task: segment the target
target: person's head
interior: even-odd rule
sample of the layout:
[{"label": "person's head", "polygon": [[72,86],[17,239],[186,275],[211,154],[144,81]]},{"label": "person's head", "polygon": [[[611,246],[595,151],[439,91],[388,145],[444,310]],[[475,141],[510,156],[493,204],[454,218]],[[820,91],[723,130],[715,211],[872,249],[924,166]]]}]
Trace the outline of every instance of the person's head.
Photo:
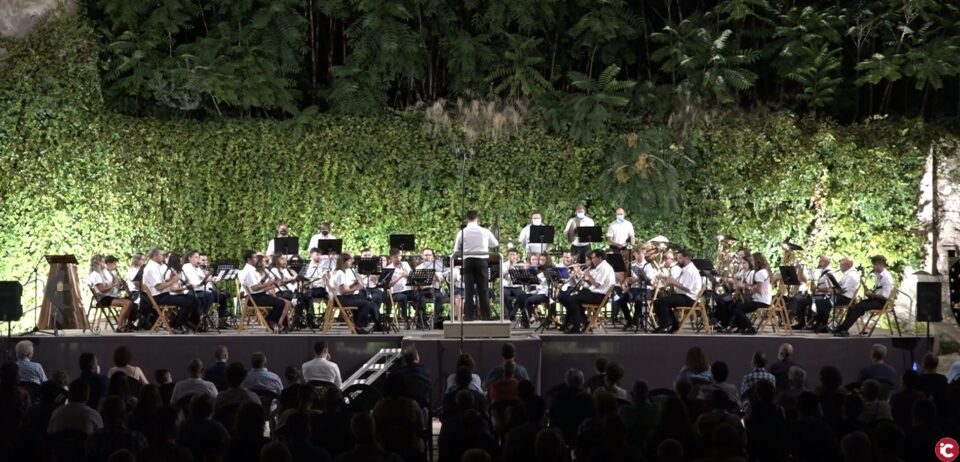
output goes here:
[{"label": "person's head", "polygon": [[767,359],[766,354],[760,351],[756,351],[753,356],[751,362],[752,367],[756,369],[765,367],[767,363]]},{"label": "person's head", "polygon": [[360,257],[365,259],[368,258],[372,258],[373,254],[370,248],[362,248],[360,252]]},{"label": "person's head", "polygon": [[844,418],[848,421],[856,421],[862,412],[864,407],[864,401],[859,394],[852,393],[845,396],[843,403],[843,410]]},{"label": "person's head", "polygon": [[164,254],[162,250],[157,247],[153,247],[148,252],[148,258],[152,261],[159,264],[163,262],[164,258]]},{"label": "person's head", "polygon": [[936,373],[939,364],[939,360],[937,356],[931,352],[927,352],[924,356],[922,360],[922,364],[923,372],[929,374]]},{"label": "person's head", "polygon": [[311,262],[315,263],[319,263],[322,255],[319,249],[320,248],[312,248],[309,250],[309,254]]},{"label": "person's head", "polygon": [[798,389],[802,389],[805,388],[806,382],[806,371],[802,368],[798,366],[791,366],[788,372],[788,379],[791,387]]},{"label": "person's head", "polygon": [[86,403],[89,399],[90,390],[88,381],[83,380],[75,380],[69,384],[67,395],[68,401],[72,403]]},{"label": "person's head", "polygon": [[189,377],[194,378],[201,378],[203,371],[203,363],[199,358],[195,358],[188,363],[188,371]]},{"label": "person's head", "polygon": [[401,251],[396,248],[391,248],[389,252],[389,259],[391,264],[396,265],[401,265]]},{"label": "person's head", "polygon": [[604,374],[609,363],[610,362],[608,358],[601,356],[595,359],[595,370],[597,374]]},{"label": "person's head", "polygon": [[729,375],[729,370],[728,366],[725,362],[721,361],[715,361],[711,366],[711,374],[713,378],[716,383],[722,383],[726,381]]},{"label": "person's head", "polygon": [[340,270],[345,271],[353,267],[354,259],[350,253],[344,252],[339,255],[338,260],[337,269]]},{"label": "person's head", "polygon": [[730,408],[730,401],[729,397],[725,391],[718,389],[714,389],[709,396],[709,402],[712,409],[717,410],[726,410]]},{"label": "person's head", "polygon": [[883,363],[887,355],[887,349],[884,345],[880,344],[873,344],[870,351],[870,356],[872,361],[878,363]]},{"label": "person's head", "polygon": [[107,255],[104,259],[104,263],[105,267],[108,271],[115,271],[117,267],[118,260],[115,256],[111,255]]},{"label": "person's head", "polygon": [[115,367],[125,367],[131,364],[133,357],[132,350],[128,347],[124,345],[116,348],[113,353],[113,362]]},{"label": "person's head", "polygon": [[460,389],[454,397],[454,401],[457,407],[461,413],[466,411],[469,409],[473,409],[476,404],[475,399],[473,394],[470,390],[464,389]]},{"label": "person's head", "polygon": [[200,256],[198,251],[192,250],[188,250],[185,254],[184,259],[192,265],[197,267],[200,263]]},{"label": "person's head", "polygon": [[288,260],[286,256],[281,254],[275,254],[273,257],[273,265],[278,268],[283,269],[287,267]]},{"label": "person's head", "polygon": [[770,267],[768,262],[766,258],[763,254],[759,252],[755,252],[752,256],[753,263],[752,268],[757,271],[766,270],[769,275],[770,272]]},{"label": "person's head", "polygon": [[315,357],[320,358],[326,358],[328,354],[328,347],[325,341],[318,341],[313,344],[313,349]]},{"label": "person's head", "polygon": [[887,262],[886,258],[882,255],[878,255],[871,257],[871,262],[874,272],[879,274],[885,270],[887,266]]},{"label": "person's head", "polygon": [[625,219],[625,210],[621,207],[622,208],[617,208],[615,211],[615,220],[618,222],[623,222]]},{"label": "person's head", "polygon": [[616,413],[619,406],[616,396],[608,391],[601,388],[594,392],[594,399],[596,404],[597,414],[600,416]]},{"label": "person's head", "polygon": [[872,460],[871,446],[869,437],[862,431],[855,431],[845,436],[841,441],[841,451],[844,462],[867,462]]},{"label": "person's head", "polygon": [[89,269],[90,273],[98,273],[103,271],[105,267],[104,258],[101,254],[95,254],[90,258]]},{"label": "person's head", "polygon": [[264,423],[266,420],[266,414],[261,403],[247,402],[240,406],[235,417],[233,425],[238,437],[242,439],[258,438],[263,436]]},{"label": "person's head", "polygon": [[136,406],[135,411],[141,413],[152,413],[164,406],[162,397],[159,391],[159,387],[155,384],[148,384],[141,387]]},{"label": "person's head", "polygon": [[583,372],[578,369],[571,368],[566,371],[565,376],[565,382],[566,386],[572,389],[578,389],[582,388],[584,381],[584,376]]},{"label": "person's head", "polygon": [[154,372],[155,382],[161,385],[172,383],[173,381],[171,372],[167,369],[158,369]]},{"label": "person's head", "polygon": [[549,254],[547,253],[542,253],[538,255],[537,266],[541,266],[552,265],[551,258]]},{"label": "person's head", "polygon": [[539,263],[540,254],[536,252],[531,252],[528,256],[528,264],[534,266],[538,265]]},{"label": "person's head", "polygon": [[[310,429],[311,426],[309,414],[302,412],[294,412],[288,416],[281,430],[284,437],[288,442],[305,442],[309,440],[311,432]],[[312,387],[303,387],[307,389]]]},{"label": "person's head", "polygon": [[564,460],[564,453],[566,449],[561,434],[555,430],[550,428],[544,428],[537,433],[534,443],[535,462],[551,462]]},{"label": "person's head", "polygon": [[123,423],[126,412],[124,401],[120,396],[108,396],[102,403],[100,412],[105,425],[116,424]]},{"label": "person's head", "polygon": [[515,361],[516,357],[516,348],[514,344],[510,343],[505,343],[502,347],[501,352],[501,356],[505,362],[510,362]]},{"label": "person's head", "polygon": [[853,260],[849,258],[845,257],[840,260],[840,267],[841,271],[846,272],[853,268],[854,264]]},{"label": "person's head", "polygon": [[105,462],[136,462],[136,457],[134,453],[127,449],[118,449],[111,453]]},{"label": "person's head", "polygon": [[13,362],[7,362],[0,365],[0,384],[9,389],[18,386],[20,379],[19,368],[17,364]]},{"label": "person's head", "polygon": [[585,218],[587,209],[584,203],[577,203],[574,210],[575,216],[580,219],[581,219]]},{"label": "person's head", "polygon": [[403,359],[404,363],[410,365],[419,363],[420,360],[419,353],[414,343],[409,343],[403,347],[401,355]]},{"label": "person's head", "polygon": [[359,445],[371,445],[376,443],[376,430],[374,420],[370,413],[357,413],[351,418],[350,425],[351,433]]},{"label": "person's head", "polygon": [[780,345],[778,352],[778,357],[780,360],[784,360],[792,356],[794,350],[793,346],[789,343],[784,343]]},{"label": "person's head", "polygon": [[225,373],[225,377],[227,382],[231,388],[240,388],[247,375],[247,372],[243,364],[239,362],[235,362],[228,365]]},{"label": "person's head", "polygon": [[693,385],[691,381],[688,377],[679,377],[675,382],[674,386],[674,390],[679,397],[686,399],[691,399],[695,398]]},{"label": "person's head", "polygon": [[281,237],[285,237],[288,236],[289,232],[288,225],[285,223],[280,223],[278,226],[277,231],[277,235]]},{"label": "person's head", "polygon": [[861,385],[860,392],[865,402],[870,402],[878,400],[880,395],[880,385],[878,381],[873,379],[866,379]]},{"label": "person's head", "polygon": [[50,373],[49,377],[49,381],[54,383],[65,390],[70,381],[68,372],[64,369],[60,368],[54,368]]},{"label": "person's head", "polygon": [[465,367],[471,372],[475,369],[475,361],[469,353],[463,353],[458,356],[456,364],[456,368]]},{"label": "person's head", "polygon": [[330,234],[331,228],[331,223],[327,222],[322,222],[320,225],[320,231],[323,236],[326,236]]},{"label": "person's head", "polygon": [[256,369],[260,369],[265,368],[267,363],[267,359],[265,353],[261,352],[255,352],[251,357],[251,364],[252,368]]},{"label": "person's head", "polygon": [[142,253],[136,253],[131,257],[130,266],[135,268],[139,268],[143,266],[145,257]]},{"label": "person's head", "polygon": [[34,353],[34,347],[33,343],[29,340],[21,340],[16,344],[15,348],[16,356],[18,360],[32,360]]},{"label": "person's head", "polygon": [[649,388],[648,384],[644,381],[636,381],[631,392],[634,403],[645,403],[649,401]]},{"label": "person's head", "polygon": [[674,439],[669,439],[669,438],[660,442],[656,449],[657,455],[657,459],[661,462],[681,462],[685,460],[685,457],[683,447],[680,442]]},{"label": "person's head", "polygon": [[212,416],[214,408],[214,401],[212,396],[205,394],[197,394],[190,400],[189,407],[189,417],[196,419],[207,419]]},{"label": "person's head", "polygon": [[685,249],[678,251],[678,257],[677,262],[683,267],[684,267],[691,263],[692,259],[692,254]]},{"label": "person's head", "polygon": [[743,450],[743,443],[742,438],[735,427],[728,423],[723,423],[714,428],[712,435],[709,435],[713,454],[715,458],[741,457]]},{"label": "person's head", "polygon": [[321,407],[325,413],[332,414],[336,414],[339,410],[343,403],[343,396],[341,390],[336,387],[326,387],[319,398],[321,405]]},{"label": "person's head", "polygon": [[[296,384],[301,382],[301,372],[299,367],[291,365],[288,365],[284,370],[284,379],[288,385]],[[307,388],[313,389],[310,387],[302,387]]]},{"label": "person's head", "polygon": [[610,362],[607,366],[604,375],[605,382],[607,386],[614,386],[619,385],[619,382],[623,377],[625,373],[624,367],[618,362]]},{"label": "person's head", "polygon": [[226,362],[229,357],[228,348],[224,345],[216,345],[213,351],[213,354],[217,362]]},{"label": "person's head", "polygon": [[592,267],[596,267],[600,265],[604,261],[605,257],[604,252],[597,250],[593,250],[589,252],[590,260]]},{"label": "person's head", "polygon": [[708,370],[709,364],[704,350],[698,346],[694,346],[688,349],[685,360],[685,365],[687,369],[695,373],[701,373]]},{"label": "person's head", "polygon": [[209,255],[201,251],[198,255],[199,259],[199,263],[200,265],[205,267],[207,266],[209,262]]},{"label": "person's head", "polygon": [[474,223],[478,222],[479,216],[478,212],[474,210],[472,210],[467,212],[465,217],[467,222],[470,223]]},{"label": "person's head", "polygon": [[245,263],[253,266],[257,266],[258,262],[257,252],[247,249],[242,254],[242,258]]},{"label": "person's head", "polygon": [[421,256],[424,262],[430,262],[434,261],[435,256],[435,252],[432,248],[426,247],[428,248],[423,248],[421,252]]},{"label": "person's head", "polygon": [[828,256],[821,255],[819,258],[818,263],[818,267],[821,269],[825,269],[829,267],[830,266],[831,260]]},{"label": "person's head", "polygon": [[531,215],[531,224],[535,226],[539,226],[542,225],[542,214],[538,211],[534,211]]},{"label": "person's head", "polygon": [[260,462],[292,462],[292,455],[286,445],[279,441],[274,441],[265,445],[261,450],[259,456]]},{"label": "person's head", "polygon": [[798,414],[803,417],[817,417],[821,415],[819,395],[809,391],[804,391],[798,396],[797,407]]},{"label": "person's head", "polygon": [[833,366],[824,366],[820,371],[820,382],[822,389],[831,390],[837,389],[842,386],[842,376],[840,370]]},{"label": "person's head", "polygon": [[562,254],[562,261],[565,266],[569,266],[573,264],[574,264],[574,259],[573,254],[569,250],[565,250]]},{"label": "person's head", "polygon": [[477,448],[472,448],[464,452],[462,457],[461,462],[492,462],[492,458],[485,450]]}]

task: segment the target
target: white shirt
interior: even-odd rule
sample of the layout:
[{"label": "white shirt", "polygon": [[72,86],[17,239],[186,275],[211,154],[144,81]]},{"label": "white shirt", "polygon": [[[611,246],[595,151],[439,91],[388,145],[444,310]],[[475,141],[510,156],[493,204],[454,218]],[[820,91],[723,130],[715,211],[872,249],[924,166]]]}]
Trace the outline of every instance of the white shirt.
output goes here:
[{"label": "white shirt", "polygon": [[672,277],[678,280],[682,273],[680,266],[675,264],[667,267],[662,267],[660,273],[666,276]]},{"label": "white shirt", "polygon": [[359,291],[345,292],[341,290],[342,286],[350,287],[358,281],[352,271],[337,270],[333,275],[331,283],[335,292],[340,296],[349,295],[355,295]]},{"label": "white shirt", "polygon": [[98,284],[109,285],[113,284],[113,275],[108,271],[101,272],[91,272],[88,277],[88,283],[93,291],[95,292],[95,295],[102,296],[119,297],[119,287],[114,287],[105,292],[101,292],[97,286]]},{"label": "white shirt", "polygon": [[140,268],[131,266],[127,271],[127,275],[126,282],[128,289],[131,292],[137,291],[139,290],[135,284],[134,280],[136,276],[140,269]]},{"label": "white shirt", "polygon": [[[513,283],[512,279],[509,273],[511,266],[510,261],[501,263],[501,278],[503,278],[503,287],[517,287],[517,285]],[[523,264],[520,261],[512,265],[515,266]]]},{"label": "white shirt", "polygon": [[[595,222],[589,217],[585,216],[577,225],[579,227],[590,227],[595,226]],[[566,235],[576,222],[577,218],[575,217],[569,219],[564,228],[564,235]],[[588,245],[585,243],[580,243],[579,238],[575,235],[574,239],[570,244],[576,246],[583,245]]]},{"label": "white shirt", "polygon": [[323,277],[327,270],[323,268],[323,262],[316,263],[311,261],[304,272],[304,277],[311,281],[308,285],[309,288],[323,288],[325,284]]},{"label": "white shirt", "polygon": [[197,291],[203,291],[207,290],[207,286],[201,284],[205,276],[203,272],[197,267],[189,263],[183,265],[182,271],[187,283]]},{"label": "white shirt", "polygon": [[[319,240],[334,240],[338,238],[331,233],[325,236],[319,233],[312,236],[309,243],[307,250],[311,250],[315,248],[319,248]],[[325,255],[323,256],[329,258],[329,256]]]},{"label": "white shirt", "polygon": [[699,271],[691,261],[689,264],[681,268],[680,271],[679,277],[676,278],[678,283],[683,286],[676,288],[678,293],[685,295],[696,301],[696,299],[699,295],[703,283]]},{"label": "white shirt", "polygon": [[839,282],[841,287],[842,292],[841,294],[845,297],[852,300],[855,296],[860,286],[860,276],[857,270],[852,268],[842,274],[844,275]]},{"label": "white shirt", "polygon": [[771,302],[771,285],[769,273],[766,269],[760,269],[755,272],[753,276],[753,283],[760,283],[760,290],[753,292],[751,300],[769,305]]},{"label": "white shirt", "polygon": [[499,243],[493,234],[487,229],[474,222],[469,222],[457,235],[453,248],[455,252],[460,252],[462,243],[462,249],[465,258],[489,258],[489,247],[497,247]]},{"label": "white shirt", "polygon": [[541,295],[547,295],[549,291],[550,285],[547,283],[545,275],[541,272],[537,276],[539,283],[536,287],[535,293]]},{"label": "white shirt", "polygon": [[887,300],[890,296],[893,288],[893,279],[889,272],[885,269],[883,271],[875,275],[875,282],[873,292]]},{"label": "white shirt", "polygon": [[825,268],[819,269],[820,272],[817,281],[816,289],[817,288],[819,292],[823,289],[827,289],[833,287],[828,276],[829,274],[833,274],[833,270],[829,266]]},{"label": "white shirt", "polygon": [[634,228],[631,222],[625,219],[623,222],[612,221],[608,226],[606,234],[607,238],[612,239],[614,243],[620,246],[624,246],[629,243],[629,239],[635,236]]},{"label": "white shirt", "polygon": [[651,284],[655,282],[658,273],[655,267],[652,263],[648,262],[644,262],[642,269],[643,273]]},{"label": "white shirt", "polygon": [[410,266],[406,261],[401,261],[399,267],[396,266],[391,263],[385,268],[393,269],[394,273],[391,278],[397,282],[390,287],[390,291],[395,294],[406,290],[407,282],[407,277],[412,271]]},{"label": "white shirt", "polygon": [[342,387],[342,382],[340,372],[338,365],[324,358],[315,358],[302,364],[302,374],[305,381],[318,380],[332,383],[338,387]]},{"label": "white shirt", "polygon": [[247,263],[241,270],[238,276],[241,285],[249,294],[256,294],[263,293],[264,289],[253,291],[252,287],[260,284],[263,279],[252,264]]},{"label": "white shirt", "polygon": [[[546,253],[549,249],[549,244],[530,243],[531,238],[530,233],[532,224],[527,224],[521,231],[518,237],[519,242],[527,254],[534,253]],[[539,240],[541,236],[534,236]]]},{"label": "white shirt", "polygon": [[432,287],[436,289],[441,288],[441,281],[444,276],[444,268],[442,263],[435,260],[430,262],[424,262],[420,264],[415,268],[418,270],[429,269],[433,269],[436,274],[433,280]]},{"label": "white shirt", "polygon": [[142,285],[148,288],[152,296],[156,296],[167,291],[161,292],[155,288],[156,286],[164,282],[163,277],[163,269],[160,264],[152,260],[150,260],[145,266],[142,279]]},{"label": "white shirt", "polygon": [[[295,276],[289,268],[282,269],[274,267],[270,269],[271,276],[279,280],[288,279]],[[282,286],[285,290],[291,291],[291,292],[296,290],[297,286],[295,282],[291,282],[286,284]]]},{"label": "white shirt", "polygon": [[171,397],[171,404],[176,404],[181,398],[192,395],[207,395],[213,397],[218,396],[218,391],[213,383],[199,378],[188,378],[175,383]]},{"label": "white shirt", "polygon": [[590,285],[589,290],[594,293],[605,294],[615,282],[615,273],[611,265],[605,261],[602,261],[598,266],[589,270],[589,272],[595,283]]}]

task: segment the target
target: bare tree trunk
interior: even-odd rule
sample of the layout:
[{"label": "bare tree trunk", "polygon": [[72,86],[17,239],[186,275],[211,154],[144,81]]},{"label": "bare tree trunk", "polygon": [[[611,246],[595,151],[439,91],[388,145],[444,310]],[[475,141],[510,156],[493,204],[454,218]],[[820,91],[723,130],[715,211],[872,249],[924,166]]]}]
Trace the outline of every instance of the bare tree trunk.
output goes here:
[{"label": "bare tree trunk", "polygon": [[932,243],[931,250],[931,259],[932,263],[931,274],[935,276],[939,276],[938,262],[939,258],[939,229],[940,225],[938,195],[938,160],[937,151],[934,144],[931,142],[930,151],[932,163],[931,178],[932,187],[931,192],[932,228],[931,239]]},{"label": "bare tree trunk", "polygon": [[317,47],[316,26],[314,12],[314,0],[310,0],[307,7],[309,12],[309,24],[310,32],[309,36],[311,60],[311,73],[312,71],[311,82],[312,86],[315,87],[317,83]]}]

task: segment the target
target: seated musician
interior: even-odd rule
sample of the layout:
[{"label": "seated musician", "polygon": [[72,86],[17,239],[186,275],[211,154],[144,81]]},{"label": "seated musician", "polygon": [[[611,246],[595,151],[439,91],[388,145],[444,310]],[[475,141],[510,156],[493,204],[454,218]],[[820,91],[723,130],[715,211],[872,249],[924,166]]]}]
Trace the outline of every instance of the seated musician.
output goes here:
[{"label": "seated musician", "polygon": [[316,329],[318,326],[316,322],[313,306],[313,300],[327,300],[329,297],[327,286],[331,272],[326,269],[322,255],[318,248],[313,248],[309,250],[310,260],[307,265],[303,270],[303,285],[301,297],[301,302],[296,307],[295,319],[301,320],[306,319],[307,324],[312,328]]},{"label": "seated musician", "polygon": [[[510,274],[510,270],[514,268],[525,268],[526,266],[520,259],[518,249],[512,248],[508,250],[508,258],[506,262],[501,263],[501,275],[503,286],[504,302],[508,308],[508,316],[512,321],[517,311],[523,308],[526,295],[523,289],[520,285],[514,283]],[[535,266],[538,260],[534,260],[533,265]]]},{"label": "seated musician", "polygon": [[296,296],[297,288],[297,278],[295,273],[288,267],[288,259],[285,255],[275,254],[271,259],[271,265],[268,270],[271,277],[277,282],[278,286],[276,296],[290,301],[295,307],[299,301]]},{"label": "seated musician", "polygon": [[180,331],[191,314],[196,312],[199,308],[198,300],[193,296],[185,294],[181,286],[181,275],[177,268],[172,269],[164,264],[164,253],[158,248],[152,248],[148,253],[149,260],[144,268],[142,280],[142,287],[149,291],[158,304],[175,306],[179,307],[179,313],[170,324],[175,331]]},{"label": "seated musician", "polygon": [[[379,274],[362,275],[361,273],[360,277],[365,288],[369,300],[373,302],[374,308],[373,318],[378,326],[380,323],[380,309],[385,303],[389,303],[389,299],[382,289],[376,287],[379,282]],[[363,248],[360,254],[361,259],[370,259],[379,258],[374,256],[370,248]]]},{"label": "seated musician", "polygon": [[[623,279],[623,286],[627,290],[620,290],[620,297],[616,302],[623,313],[627,321],[624,329],[629,329],[635,326],[644,310],[644,300],[650,300],[652,296],[653,284],[657,277],[658,273],[652,262],[654,249],[652,245],[647,244],[632,250],[634,256],[631,265],[631,272]],[[630,317],[629,303],[634,303],[634,316]],[[644,277],[637,276],[639,274]]]},{"label": "seated musician", "polygon": [[126,274],[126,281],[129,297],[134,303],[134,310],[131,314],[131,319],[137,321],[137,328],[142,329],[149,329],[152,325],[154,314],[152,307],[142,295],[141,290],[142,271],[145,264],[145,256],[141,253],[136,253],[131,257],[131,261]]},{"label": "seated musician", "polygon": [[281,323],[292,309],[292,305],[290,301],[272,295],[267,292],[277,289],[277,282],[264,272],[264,259],[252,250],[245,250],[242,256],[245,264],[238,276],[241,285],[257,306],[266,307],[272,307],[266,317],[269,329],[276,333],[280,333]]},{"label": "seated musician", "polygon": [[748,289],[751,296],[749,301],[735,304],[731,309],[731,317],[730,326],[737,330],[734,332],[748,335],[756,334],[756,330],[746,315],[759,309],[769,307],[772,300],[770,269],[766,259],[761,252],[755,252],[752,256],[754,268],[753,275],[750,281],[752,285]]},{"label": "seated musician", "polygon": [[354,262],[354,257],[345,251],[339,255],[337,268],[332,277],[332,286],[337,292],[337,296],[342,306],[346,307],[350,306],[357,307],[356,318],[357,333],[366,334],[370,332],[366,327],[374,314],[375,306],[366,296],[361,294],[362,284],[353,268]]},{"label": "seated musician", "polygon": [[[675,332],[681,328],[673,311],[674,307],[692,306],[695,302],[703,283],[699,271],[693,263],[691,254],[685,250],[680,250],[679,255],[680,268],[678,277],[670,274],[671,270],[664,274],[657,276],[665,287],[670,287],[674,289],[674,293],[656,300],[654,306],[659,326],[654,332],[659,333]],[[671,259],[673,254],[668,254]],[[664,263],[668,262],[665,257]]]},{"label": "seated musician", "polygon": [[204,289],[210,293],[212,299],[217,302],[218,308],[218,329],[227,329],[231,328],[230,324],[226,321],[229,315],[229,308],[227,303],[228,297],[226,293],[218,290],[215,283],[219,282],[218,277],[209,272],[209,258],[207,253],[199,252],[199,264],[195,265],[203,276],[211,275]]},{"label": "seated musician", "polygon": [[525,329],[529,327],[536,306],[545,303],[550,303],[550,293],[551,285],[543,271],[547,268],[554,267],[548,254],[541,254],[536,269],[537,278],[539,282],[533,289],[531,293],[526,295],[524,299],[522,325]]},{"label": "seated musician", "polygon": [[849,330],[858,319],[868,310],[878,310],[883,308],[893,291],[893,279],[889,271],[887,271],[887,263],[885,257],[880,254],[871,258],[871,261],[875,275],[875,282],[873,290],[864,290],[864,299],[850,306],[847,310],[846,316],[842,323],[832,332],[837,336],[849,336]]},{"label": "seated musician", "polygon": [[[808,325],[807,315],[812,314],[812,307],[816,305],[816,312],[815,319],[809,320],[812,330],[819,330],[821,315],[830,311],[830,296],[832,287],[828,275],[833,275],[834,273],[830,266],[831,262],[829,257],[821,255],[818,260],[818,264],[814,272],[816,276],[816,283],[810,297],[796,297],[791,306],[790,312],[797,322],[791,328],[797,330],[806,329]],[[797,271],[801,282],[809,281],[803,271]],[[824,321],[829,318],[823,317]]]},{"label": "seated musician", "polygon": [[436,260],[436,256],[434,250],[430,248],[424,248],[421,254],[422,258],[422,262],[414,268],[418,270],[431,269],[435,272],[434,278],[430,286],[422,288],[419,294],[417,294],[417,308],[418,320],[425,312],[425,297],[432,297],[435,314],[439,315],[442,310],[444,299],[444,294],[442,290],[442,284],[444,281],[444,267],[442,262]]},{"label": "seated musician", "polygon": [[200,264],[201,260],[200,255],[196,250],[188,250],[185,255],[186,262],[183,266],[183,274],[187,285],[193,289],[199,302],[199,306],[201,314],[205,314],[209,313],[210,308],[214,302],[218,303],[220,318],[219,326],[226,326],[225,320],[227,299],[226,294],[220,293],[212,290],[210,285],[214,278],[202,270]]},{"label": "seated musician", "polygon": [[569,267],[575,264],[575,259],[573,253],[569,250],[563,250],[561,258],[561,263],[556,267]]},{"label": "seated musician", "polygon": [[584,287],[574,292],[560,294],[559,301],[566,308],[567,314],[564,325],[569,327],[566,333],[581,333],[585,331],[588,321],[585,316],[583,304],[595,304],[601,302],[610,288],[615,284],[615,276],[612,266],[604,260],[605,254],[601,251],[594,250],[589,253],[590,260],[589,269],[585,272],[579,269],[575,269],[575,275],[583,278]]},{"label": "seated musician", "polygon": [[729,324],[732,318],[732,309],[735,304],[746,300],[745,295],[745,289],[751,285],[750,281],[753,279],[753,260],[749,248],[744,247],[737,250],[736,257],[739,262],[739,269],[732,277],[728,277],[724,282],[732,291],[717,298],[715,306],[715,315],[717,323],[715,330],[722,331],[729,328]]},{"label": "seated musician", "polygon": [[122,283],[121,278],[115,277],[117,260],[114,256],[104,257],[100,255],[94,255],[90,262],[90,272],[88,276],[88,282],[99,307],[113,306],[120,308],[116,328],[116,332],[127,332],[132,331],[131,327],[127,325],[133,310],[134,304],[132,300],[121,297],[120,290]]},{"label": "seated musician", "polygon": [[[397,304],[397,308],[400,312],[404,320],[408,319],[407,304],[413,296],[413,291],[407,287],[407,278],[411,275],[412,270],[409,264],[401,259],[401,250],[394,248],[390,250],[389,259],[385,267],[394,270],[389,286],[393,301]],[[393,308],[390,297],[386,297],[386,316],[390,319]]]}]

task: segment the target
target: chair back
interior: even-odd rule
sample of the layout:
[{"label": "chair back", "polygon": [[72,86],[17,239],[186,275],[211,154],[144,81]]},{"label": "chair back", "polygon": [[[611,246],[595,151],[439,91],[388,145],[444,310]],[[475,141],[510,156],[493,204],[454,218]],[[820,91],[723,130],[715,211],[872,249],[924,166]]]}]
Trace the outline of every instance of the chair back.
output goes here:
[{"label": "chair back", "polygon": [[372,412],[374,408],[381,398],[381,393],[371,385],[363,383],[357,383],[346,388],[343,392],[344,402],[348,410],[355,413],[366,412]]}]

